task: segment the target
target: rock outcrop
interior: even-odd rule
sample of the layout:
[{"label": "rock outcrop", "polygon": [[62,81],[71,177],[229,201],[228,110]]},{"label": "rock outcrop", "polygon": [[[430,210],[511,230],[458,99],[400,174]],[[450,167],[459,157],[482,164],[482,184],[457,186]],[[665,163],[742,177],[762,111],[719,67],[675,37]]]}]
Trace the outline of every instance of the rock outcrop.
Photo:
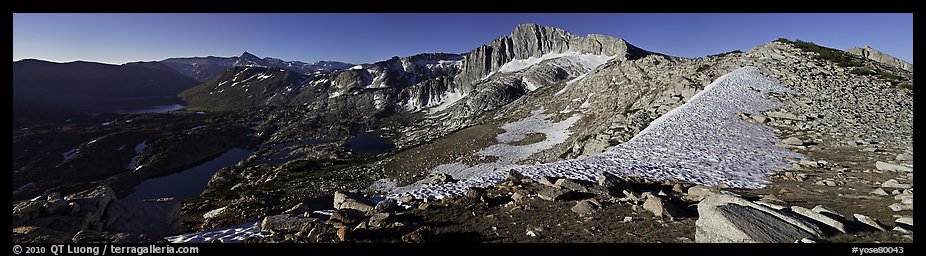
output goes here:
[{"label": "rock outcrop", "polygon": [[19,202],[13,208],[14,241],[35,242],[69,242],[73,236],[74,242],[149,242],[164,236],[176,234],[180,231],[179,204],[171,199],[142,200],[118,199],[111,188],[105,185],[66,196],[62,199],[56,192],[47,196]]},{"label": "rock outcrop", "polygon": [[893,67],[902,69],[908,71],[913,72],[913,65],[907,62],[890,55],[881,52],[866,45],[861,48],[851,48],[845,51],[886,65]]},{"label": "rock outcrop", "polygon": [[806,238],[821,238],[823,234],[819,227],[813,224],[764,206],[756,204],[734,196],[715,194],[707,197],[698,204],[699,218],[696,223],[696,230],[695,241],[700,242],[742,243],[747,242],[770,243],[791,243]]}]

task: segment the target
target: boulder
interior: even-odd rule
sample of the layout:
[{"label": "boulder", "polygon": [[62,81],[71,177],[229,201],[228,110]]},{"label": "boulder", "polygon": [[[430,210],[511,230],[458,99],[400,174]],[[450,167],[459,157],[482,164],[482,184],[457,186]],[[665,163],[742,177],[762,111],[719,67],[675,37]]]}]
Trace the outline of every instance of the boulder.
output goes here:
[{"label": "boulder", "polygon": [[575,199],[576,193],[570,190],[552,187],[546,187],[537,193],[538,197],[545,200],[552,201],[563,201]]},{"label": "boulder", "polygon": [[368,221],[368,226],[374,228],[381,228],[387,226],[394,219],[392,214],[388,213],[377,213],[372,216]]},{"label": "boulder", "polygon": [[398,204],[397,200],[396,200],[392,198],[386,198],[376,204],[374,208],[374,212],[391,212],[395,210],[397,208]]},{"label": "boulder", "polygon": [[528,178],[519,172],[515,170],[511,169],[513,170],[509,170],[506,176],[506,179],[513,182],[517,184]]},{"label": "boulder", "polygon": [[55,192],[48,195],[45,202],[44,207],[44,212],[47,214],[52,214],[56,213],[60,210],[63,210],[67,203],[63,198],[60,193]]},{"label": "boulder", "polygon": [[815,225],[763,206],[750,202],[738,197],[719,194],[713,194],[705,198],[698,205],[699,218],[696,222],[696,228],[695,241],[700,242],[734,242],[791,243],[806,238],[820,238],[823,234],[819,227]]},{"label": "boulder", "polygon": [[436,178],[434,180],[432,184],[441,184],[455,182],[457,181],[450,175],[448,174],[438,174]]},{"label": "boulder", "polygon": [[913,210],[913,208],[912,204],[905,204],[899,203],[896,203],[889,205],[888,208],[896,212],[902,211]]},{"label": "boulder", "polygon": [[790,137],[781,141],[782,144],[787,145],[799,146],[804,145],[804,142],[799,139],[795,137]]},{"label": "boulder", "polygon": [[576,213],[580,215],[586,215],[595,212],[596,210],[600,208],[600,203],[597,203],[597,200],[593,201],[594,200],[583,200],[578,202],[575,206],[571,207],[571,211]]},{"label": "boulder", "polygon": [[421,227],[405,235],[401,238],[403,242],[410,243],[424,243],[429,242],[433,234],[430,228],[425,226],[426,227]]},{"label": "boulder", "polygon": [[891,179],[886,181],[881,184],[881,187],[885,188],[904,189],[908,189],[912,187],[912,185],[908,184],[902,184],[898,182],[898,181],[894,179]]},{"label": "boulder", "polygon": [[101,220],[107,208],[116,198],[115,194],[110,187],[105,185],[66,196],[65,200],[75,204],[74,209],[78,210],[72,214],[58,218],[52,223],[50,223],[48,227],[61,231],[75,233],[81,230],[92,230],[101,231],[103,227]]},{"label": "boulder", "polygon": [[882,231],[886,231],[885,226],[875,219],[864,215],[858,214],[854,214],[853,216],[856,221],[878,230]]},{"label": "boulder", "polygon": [[791,210],[798,214],[830,227],[839,231],[839,232],[846,233],[846,229],[844,223],[832,218],[822,214],[818,213],[806,208],[798,206],[792,206]]},{"label": "boulder", "polygon": [[565,178],[562,178],[557,180],[554,184],[555,186],[571,190],[576,192],[585,193],[589,192],[588,189],[588,185],[584,184],[585,182],[583,181]]},{"label": "boulder", "polygon": [[353,193],[337,191],[334,194],[333,205],[334,209],[338,210],[343,209],[349,209],[356,210],[362,212],[368,212],[374,208],[373,204],[363,197],[359,195]]},{"label": "boulder", "polygon": [[146,234],[155,237],[163,237],[179,233],[181,229],[180,216],[180,207],[179,203],[171,198],[166,199],[140,200],[116,200],[111,203],[107,209],[105,215],[102,220],[103,229],[107,231],[119,233],[127,233]]},{"label": "boulder", "polygon": [[554,184],[557,180],[556,178],[545,176],[544,176],[540,178],[538,182],[541,184],[552,187],[558,187]]},{"label": "boulder", "polygon": [[611,189],[618,191],[625,189],[627,186],[627,181],[613,174],[606,172],[602,172],[596,177],[596,181],[598,185]]},{"label": "boulder", "polygon": [[798,116],[794,114],[782,112],[772,111],[764,113],[766,116],[777,119],[788,119],[793,120],[802,121],[806,120],[806,117],[800,116]]},{"label": "boulder", "polygon": [[672,202],[659,196],[653,195],[648,195],[642,206],[646,210],[651,212],[657,217],[663,217],[676,218],[682,216],[682,211],[675,206]]},{"label": "boulder", "polygon": [[878,188],[869,193],[871,194],[883,196],[887,196],[889,195],[885,190],[881,188]]},{"label": "boulder", "polygon": [[913,168],[897,164],[889,163],[885,162],[877,161],[875,165],[875,167],[879,170],[885,171],[906,172],[913,172]]},{"label": "boulder", "polygon": [[685,198],[690,201],[700,201],[704,198],[710,195],[718,193],[718,191],[710,187],[699,185],[688,188]]},{"label": "boulder", "polygon": [[895,220],[895,224],[899,227],[912,231],[913,229],[913,218],[911,217],[902,217]]},{"label": "boulder", "polygon": [[260,223],[261,231],[273,233],[295,233],[304,229],[308,229],[305,225],[314,225],[317,221],[316,219],[290,215],[286,214],[279,215],[267,216]]},{"label": "boulder", "polygon": [[900,161],[912,161],[913,159],[913,158],[912,154],[911,154],[901,153],[903,154],[898,154],[895,158],[895,160]]},{"label": "boulder", "polygon": [[342,226],[337,230],[336,235],[338,239],[338,241],[344,242],[350,239],[350,229],[346,226]]},{"label": "boulder", "polygon": [[363,220],[364,214],[356,210],[350,209],[341,209],[336,211],[329,217],[328,223],[335,225],[346,226],[352,226],[359,223]]}]

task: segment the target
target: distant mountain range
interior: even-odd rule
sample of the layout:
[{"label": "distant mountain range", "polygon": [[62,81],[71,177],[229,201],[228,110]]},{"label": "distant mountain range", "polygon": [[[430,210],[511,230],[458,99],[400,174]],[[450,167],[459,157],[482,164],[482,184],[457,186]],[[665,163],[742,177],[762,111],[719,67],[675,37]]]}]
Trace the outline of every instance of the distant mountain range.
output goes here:
[{"label": "distant mountain range", "polygon": [[309,74],[317,72],[329,72],[334,70],[345,69],[355,65],[352,64],[334,61],[318,61],[314,63],[306,63],[299,61],[287,61],[271,57],[261,58],[247,52],[245,52],[237,57],[195,57],[171,58],[160,61],[152,62],[139,62],[127,63],[124,65],[154,67],[155,62],[161,64],[179,73],[195,79],[201,82],[208,81],[223,71],[231,67],[238,66],[260,67],[273,68],[281,68],[304,74]]},{"label": "distant mountain range", "polygon": [[198,84],[196,80],[163,67],[157,68],[155,64],[147,64],[156,68],[127,65],[114,65],[80,61],[65,63],[58,63],[28,59],[13,62],[13,98],[19,105],[14,104],[14,112],[30,112],[36,114],[47,112],[41,110],[69,110],[77,112],[109,112],[121,108],[184,103],[175,96],[182,91]]},{"label": "distant mountain range", "polygon": [[296,76],[330,72],[335,70],[346,69],[355,65],[348,63],[329,61],[320,61],[313,63],[306,63],[298,61],[286,61],[275,58],[260,58],[246,52],[237,57],[199,57],[171,58],[160,61],[127,63],[122,65],[115,65],[82,61],[59,63],[40,60],[28,59],[13,62],[14,112],[17,121],[33,120],[62,119],[72,116],[90,113],[116,112],[129,108],[176,104],[186,104],[177,96],[183,91],[212,78],[233,67],[271,68],[292,71]]}]

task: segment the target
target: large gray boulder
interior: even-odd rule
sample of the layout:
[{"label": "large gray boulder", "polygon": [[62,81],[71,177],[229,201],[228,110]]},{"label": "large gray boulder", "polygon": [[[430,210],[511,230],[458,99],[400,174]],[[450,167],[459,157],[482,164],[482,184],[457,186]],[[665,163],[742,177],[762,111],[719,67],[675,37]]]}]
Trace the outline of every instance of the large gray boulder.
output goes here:
[{"label": "large gray boulder", "polygon": [[104,185],[91,189],[66,196],[64,200],[73,203],[78,210],[76,213],[60,217],[55,217],[46,226],[53,229],[66,232],[75,233],[81,230],[90,230],[101,231],[103,227],[101,220],[107,208],[111,203],[117,199],[114,192],[110,187]]},{"label": "large gray boulder", "polygon": [[759,205],[737,197],[719,194],[708,195],[698,205],[699,218],[696,222],[696,228],[695,241],[703,243],[755,243],[791,243],[806,238],[821,238],[823,233],[818,226],[764,206]]},{"label": "large gray boulder", "polygon": [[181,230],[180,215],[180,203],[172,198],[163,198],[165,199],[135,200],[126,199],[113,201],[108,208],[105,215],[102,220],[103,229],[107,231],[126,233],[146,234],[155,237],[161,237],[178,234]]},{"label": "large gray boulder", "polygon": [[368,212],[372,210],[375,206],[370,201],[359,195],[353,193],[337,191],[334,194],[333,208],[337,210],[346,209],[350,209],[362,212]]}]

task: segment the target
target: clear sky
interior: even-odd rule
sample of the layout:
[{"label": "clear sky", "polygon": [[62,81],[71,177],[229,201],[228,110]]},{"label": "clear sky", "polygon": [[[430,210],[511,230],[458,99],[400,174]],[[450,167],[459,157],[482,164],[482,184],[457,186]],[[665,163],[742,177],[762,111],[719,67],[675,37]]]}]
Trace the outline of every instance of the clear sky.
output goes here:
[{"label": "clear sky", "polygon": [[319,60],[335,60],[354,63],[368,63],[384,60],[394,56],[406,56],[428,52],[464,53],[503,35],[508,35],[519,23],[534,23],[561,28],[581,36],[593,33],[620,37],[643,49],[680,57],[699,57],[734,50],[747,50],[781,37],[811,41],[833,48],[844,49],[866,45],[909,62],[913,63],[913,14],[907,14],[24,14],[13,14],[13,60],[31,58],[62,62],[81,60],[118,64],[135,61],[159,60],[172,57],[207,56],[238,56],[245,50],[258,56],[313,62]]}]

